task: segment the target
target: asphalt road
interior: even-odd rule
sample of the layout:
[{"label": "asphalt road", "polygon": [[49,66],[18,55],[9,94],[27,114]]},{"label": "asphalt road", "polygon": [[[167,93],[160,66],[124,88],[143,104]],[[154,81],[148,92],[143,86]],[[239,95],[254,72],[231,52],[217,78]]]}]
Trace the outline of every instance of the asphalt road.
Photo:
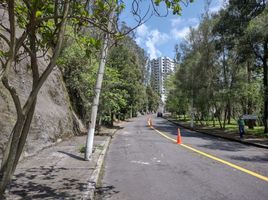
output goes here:
[{"label": "asphalt road", "polygon": [[[257,177],[212,159],[181,146],[162,136],[147,126],[147,118],[143,116],[132,120],[132,122],[126,123],[123,129],[121,129],[111,143],[106,159],[102,185],[99,189],[96,199],[111,200],[209,200],[268,200],[268,182]],[[268,176],[268,150],[241,144],[181,129],[183,143],[201,151],[212,155],[216,157],[264,176]],[[153,124],[156,129],[175,139],[178,127],[164,119],[153,117]]]}]

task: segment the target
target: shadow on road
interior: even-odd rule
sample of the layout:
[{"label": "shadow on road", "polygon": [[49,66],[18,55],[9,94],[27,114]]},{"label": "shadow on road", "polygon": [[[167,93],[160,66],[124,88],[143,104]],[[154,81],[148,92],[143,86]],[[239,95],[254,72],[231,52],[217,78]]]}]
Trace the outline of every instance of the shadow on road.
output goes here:
[{"label": "shadow on road", "polygon": [[234,144],[236,143],[230,141],[226,141],[222,139],[216,139],[210,138],[209,143],[210,144],[198,145],[196,146],[200,147],[214,150],[218,150],[234,152],[242,151],[242,150],[247,148],[247,146],[239,143]]},{"label": "shadow on road", "polygon": [[100,200],[112,197],[113,194],[116,194],[120,192],[115,190],[114,191],[115,187],[113,186],[106,186],[104,187],[97,187],[95,193],[95,200]]},{"label": "shadow on road", "polygon": [[250,157],[238,156],[230,156],[231,159],[242,161],[255,162],[263,163],[267,163],[268,161],[268,154],[264,155],[266,156],[254,156]]}]

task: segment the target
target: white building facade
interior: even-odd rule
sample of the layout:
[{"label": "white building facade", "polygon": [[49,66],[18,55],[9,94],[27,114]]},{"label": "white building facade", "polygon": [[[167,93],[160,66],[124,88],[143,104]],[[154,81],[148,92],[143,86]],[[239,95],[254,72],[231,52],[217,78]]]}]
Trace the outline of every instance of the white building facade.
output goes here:
[{"label": "white building facade", "polygon": [[150,62],[151,72],[151,85],[153,89],[161,95],[161,98],[163,102],[165,102],[167,93],[165,86],[165,82],[169,74],[173,73],[174,71],[174,64],[173,60],[168,57],[159,57],[159,58],[151,60]]}]

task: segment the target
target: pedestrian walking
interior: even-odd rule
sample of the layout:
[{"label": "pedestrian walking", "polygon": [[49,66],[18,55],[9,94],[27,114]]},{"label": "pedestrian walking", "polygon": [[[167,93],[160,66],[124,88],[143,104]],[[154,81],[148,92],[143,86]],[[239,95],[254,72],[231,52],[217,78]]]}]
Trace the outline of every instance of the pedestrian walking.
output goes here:
[{"label": "pedestrian walking", "polygon": [[244,137],[245,132],[244,128],[245,124],[244,119],[243,120],[242,116],[240,116],[237,122],[238,123],[239,129],[240,139],[243,139]]}]

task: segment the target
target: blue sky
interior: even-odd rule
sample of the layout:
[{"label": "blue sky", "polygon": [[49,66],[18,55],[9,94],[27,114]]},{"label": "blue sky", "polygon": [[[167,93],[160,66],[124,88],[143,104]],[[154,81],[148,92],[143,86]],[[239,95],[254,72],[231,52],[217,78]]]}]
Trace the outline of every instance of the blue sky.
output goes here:
[{"label": "blue sky", "polygon": [[[189,4],[186,8],[183,4],[182,7],[183,11],[181,16],[169,14],[167,17],[158,17],[154,16],[150,18],[147,22],[138,27],[135,31],[136,41],[139,46],[143,48],[147,52],[151,59],[161,56],[167,56],[174,59],[174,48],[175,44],[178,44],[183,41],[183,40],[189,31],[189,27],[197,27],[200,21],[201,15],[204,11],[204,2],[207,0],[195,0],[194,3]],[[132,0],[128,0],[125,11],[121,16],[121,20],[126,22],[128,26],[132,27],[135,26],[135,22],[134,18],[130,13],[130,8]],[[210,7],[210,12],[217,12],[224,4],[225,0],[212,0]],[[144,13],[148,8],[150,1],[142,1],[141,6],[143,8],[142,12]]]}]

